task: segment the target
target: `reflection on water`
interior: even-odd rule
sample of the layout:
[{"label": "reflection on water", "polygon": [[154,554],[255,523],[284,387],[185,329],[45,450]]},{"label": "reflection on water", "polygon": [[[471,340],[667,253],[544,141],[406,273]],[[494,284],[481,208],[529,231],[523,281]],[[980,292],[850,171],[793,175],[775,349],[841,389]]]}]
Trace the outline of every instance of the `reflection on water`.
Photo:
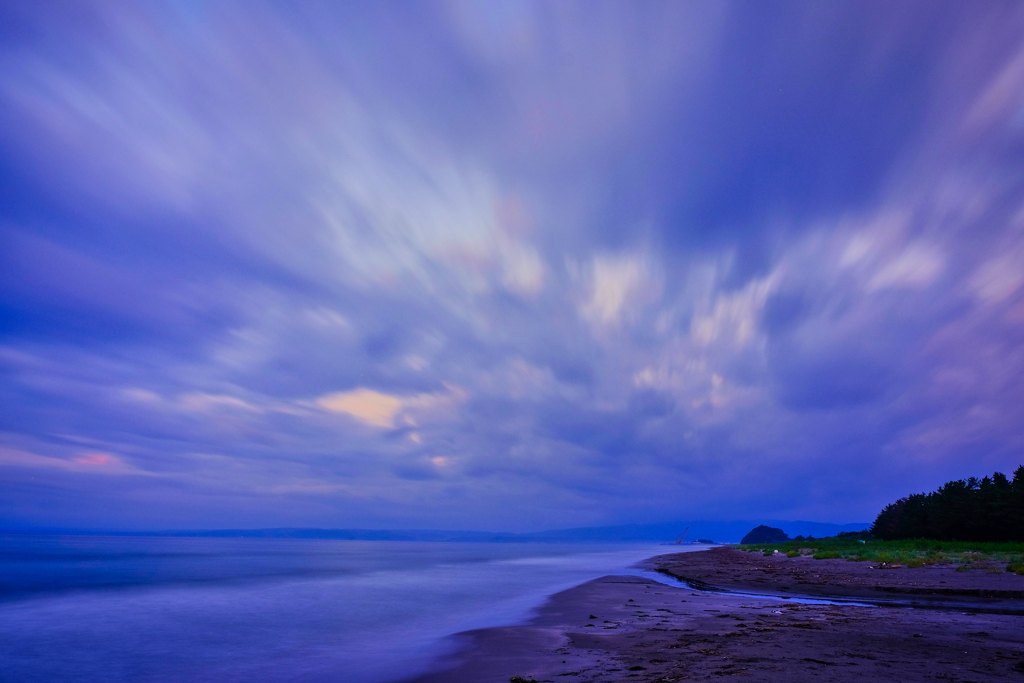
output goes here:
[{"label": "reflection on water", "polygon": [[446,635],[463,630],[519,621],[548,594],[608,573],[622,571],[642,559],[665,552],[660,546],[454,543],[264,539],[9,536],[0,539],[0,681],[279,681],[373,683],[401,677],[425,668],[443,650]]}]

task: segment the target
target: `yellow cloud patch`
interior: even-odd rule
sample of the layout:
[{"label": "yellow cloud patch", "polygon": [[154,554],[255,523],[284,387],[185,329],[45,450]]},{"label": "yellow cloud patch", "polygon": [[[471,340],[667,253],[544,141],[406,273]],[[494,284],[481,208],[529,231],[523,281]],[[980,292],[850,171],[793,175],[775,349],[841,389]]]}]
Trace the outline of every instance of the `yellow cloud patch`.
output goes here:
[{"label": "yellow cloud patch", "polygon": [[[446,391],[402,396],[386,394],[362,387],[350,391],[333,393],[318,398],[315,403],[319,407],[328,411],[347,414],[369,425],[394,430],[397,421],[408,427],[417,427],[425,420],[446,419],[455,413],[459,404],[465,400],[467,395],[461,388],[445,383]],[[417,442],[419,435],[415,434],[411,439]]]},{"label": "yellow cloud patch", "polygon": [[364,388],[361,388],[346,392],[337,392],[322,397],[317,400],[317,405],[329,411],[344,413],[371,425],[389,429],[394,427],[394,417],[402,407],[404,401],[396,396],[385,394]]}]

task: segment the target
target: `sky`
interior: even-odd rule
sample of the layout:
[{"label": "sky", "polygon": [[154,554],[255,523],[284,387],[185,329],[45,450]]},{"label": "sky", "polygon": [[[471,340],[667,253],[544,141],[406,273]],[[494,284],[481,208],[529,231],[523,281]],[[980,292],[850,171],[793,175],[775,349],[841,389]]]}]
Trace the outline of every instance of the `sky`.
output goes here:
[{"label": "sky", "polygon": [[299,526],[521,531],[685,519],[800,519],[841,523],[869,521],[890,501],[953,479],[1015,470],[1024,460],[1024,10],[1017,2],[280,2],[0,1],[0,526],[143,529]]}]

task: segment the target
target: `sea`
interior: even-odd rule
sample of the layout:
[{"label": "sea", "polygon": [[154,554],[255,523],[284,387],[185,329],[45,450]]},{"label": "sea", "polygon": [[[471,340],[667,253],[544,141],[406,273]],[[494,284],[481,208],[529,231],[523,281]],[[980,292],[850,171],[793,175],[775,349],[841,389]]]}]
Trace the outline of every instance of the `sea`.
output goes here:
[{"label": "sea", "polygon": [[20,535],[0,536],[0,681],[26,683],[216,682],[391,683],[431,669],[456,646],[452,634],[471,629],[521,623],[551,594],[607,574],[649,575],[633,566],[650,556],[702,547],[612,544],[476,543],[230,538]]}]

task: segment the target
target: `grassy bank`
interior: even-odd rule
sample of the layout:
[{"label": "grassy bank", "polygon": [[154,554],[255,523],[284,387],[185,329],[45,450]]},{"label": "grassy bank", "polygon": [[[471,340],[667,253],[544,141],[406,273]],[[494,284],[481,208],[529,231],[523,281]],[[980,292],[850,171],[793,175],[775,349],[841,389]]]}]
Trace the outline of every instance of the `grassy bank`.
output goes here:
[{"label": "grassy bank", "polygon": [[862,541],[832,537],[820,539],[793,541],[775,544],[751,544],[737,546],[743,550],[771,555],[777,552],[793,557],[810,554],[816,559],[845,559],[853,561],[883,562],[913,568],[937,564],[955,564],[958,571],[980,570],[995,571],[1010,571],[1024,576],[1024,543],[983,543],[934,541],[923,539],[895,540],[891,541],[875,540]]}]

